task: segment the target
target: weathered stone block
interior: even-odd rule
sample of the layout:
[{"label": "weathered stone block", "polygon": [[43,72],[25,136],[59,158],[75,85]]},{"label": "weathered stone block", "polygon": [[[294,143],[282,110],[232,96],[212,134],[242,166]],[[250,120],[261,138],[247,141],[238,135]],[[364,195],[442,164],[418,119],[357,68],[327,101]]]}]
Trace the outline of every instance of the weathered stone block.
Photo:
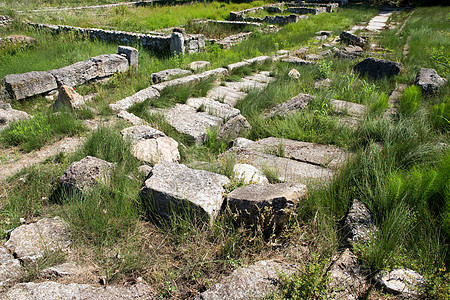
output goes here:
[{"label": "weathered stone block", "polygon": [[69,229],[66,223],[59,218],[55,217],[42,219],[37,222],[26,225],[22,225],[18,227],[11,232],[9,240],[5,243],[5,247],[15,254],[15,256],[27,264],[33,263],[44,256],[45,252],[51,252],[59,250],[67,250],[71,244]]},{"label": "weathered stone block", "polygon": [[37,95],[48,92],[57,88],[58,87],[55,78],[48,72],[33,71],[28,73],[18,74],[12,74],[8,75],[3,78],[3,82],[7,91],[11,97],[18,100]]},{"label": "weathered stone block", "polygon": [[122,56],[117,54],[107,54],[105,55],[101,55],[91,58],[90,61],[94,62],[97,66],[98,77],[100,78],[110,76],[118,72],[123,72],[127,70],[129,65],[128,64],[128,60]]},{"label": "weathered stone block", "polygon": [[135,300],[145,300],[158,298],[153,289],[149,286],[141,283],[130,286],[115,286],[109,285],[104,287],[94,286],[87,284],[70,283],[64,284],[51,281],[47,281],[43,282],[37,283],[30,282],[17,284],[6,292],[1,296],[2,300],[47,300],[70,299],[112,299]]},{"label": "weathered stone block", "polygon": [[414,84],[420,87],[424,93],[429,93],[433,94],[438,92],[440,87],[444,85],[447,81],[446,79],[440,77],[438,73],[433,69],[421,68],[418,72],[415,79]]},{"label": "weathered stone block", "polygon": [[49,71],[56,79],[59,87],[64,85],[68,86],[73,87],[77,85],[83,84],[99,77],[97,65],[91,59],[86,61],[81,61],[68,66],[62,68]]},{"label": "weathered stone block", "polygon": [[290,275],[296,271],[296,266],[273,260],[269,260],[267,261],[260,261],[250,266],[243,268],[239,268],[230,275],[206,291],[197,296],[194,300],[220,300],[224,299],[233,300],[250,300],[263,299],[275,291],[280,281],[280,274]]},{"label": "weathered stone block", "polygon": [[188,70],[178,69],[180,68],[173,68],[175,69],[171,69],[163,70],[158,72],[152,73],[151,78],[152,78],[152,82],[156,84],[157,83],[164,82],[173,79],[177,77],[181,77],[189,75],[193,74],[192,73],[192,72]]},{"label": "weathered stone block", "polygon": [[230,105],[219,102],[205,97],[199,98],[189,98],[186,103],[189,106],[194,108],[198,111],[203,111],[209,114],[223,119],[226,121],[240,114],[240,110],[232,107]]},{"label": "weathered stone block", "polygon": [[118,53],[119,55],[123,54],[126,56],[130,67],[133,67],[136,71],[138,67],[138,65],[139,54],[138,50],[132,47],[126,46],[119,46],[118,49]]},{"label": "weathered stone block", "polygon": [[184,165],[174,163],[164,162],[154,166],[150,178],[146,180],[144,186],[141,190],[141,196],[146,204],[156,213],[164,218],[170,218],[170,215],[176,211],[180,212],[187,211],[198,214],[205,219],[211,221],[216,217],[222,205],[223,201],[224,186],[231,181],[225,176],[206,171],[190,169]]},{"label": "weathered stone block", "polygon": [[60,177],[59,182],[64,188],[74,188],[80,191],[84,191],[91,188],[100,182],[107,183],[113,168],[113,164],[98,158],[90,156],[86,156],[86,157],[79,161],[72,163],[66,170],[64,174]]},{"label": "weathered stone block", "polygon": [[218,134],[218,138],[223,139],[234,139],[240,136],[245,136],[251,131],[252,127],[245,117],[240,114],[239,114],[231,118],[223,125],[221,127]]},{"label": "weathered stone block", "polygon": [[170,53],[173,54],[181,55],[185,54],[185,39],[182,33],[177,32],[173,32],[170,39]]},{"label": "weathered stone block", "polygon": [[150,163],[156,163],[164,161],[177,162],[180,160],[180,154],[178,150],[178,143],[173,139],[167,136],[160,131],[146,125],[140,125],[131,127],[125,129],[121,132],[124,138],[130,140],[132,144],[132,155],[142,161]]},{"label": "weathered stone block", "polygon": [[366,75],[374,79],[380,79],[385,77],[389,78],[399,74],[403,65],[400,63],[382,59],[372,58],[367,58],[353,67],[354,70],[363,75]]},{"label": "weathered stone block", "polygon": [[52,109],[54,110],[65,109],[73,110],[75,109],[79,109],[83,107],[85,103],[83,96],[79,95],[72,87],[66,86],[62,86],[59,90],[58,97],[54,104],[52,105]]},{"label": "weathered stone block", "polygon": [[285,225],[294,211],[299,201],[307,199],[307,190],[305,185],[294,183],[281,183],[277,184],[252,184],[237,188],[227,195],[227,206],[230,212],[236,221],[251,225],[258,223],[264,227],[267,226],[271,227],[275,226],[279,228]]},{"label": "weathered stone block", "polygon": [[276,106],[269,111],[264,117],[267,118],[272,118],[276,116],[287,116],[302,110],[306,108],[310,101],[314,100],[316,96],[301,93],[287,101]]}]

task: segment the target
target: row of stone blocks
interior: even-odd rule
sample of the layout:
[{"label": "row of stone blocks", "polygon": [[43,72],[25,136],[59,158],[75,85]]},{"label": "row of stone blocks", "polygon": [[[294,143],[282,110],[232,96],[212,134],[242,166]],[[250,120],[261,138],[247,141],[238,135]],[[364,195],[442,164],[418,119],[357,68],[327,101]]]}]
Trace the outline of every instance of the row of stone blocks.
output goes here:
[{"label": "row of stone blocks", "polygon": [[134,48],[126,46],[119,46],[118,50],[118,54],[106,54],[93,57],[85,61],[81,61],[65,67],[48,71],[35,71],[19,74],[12,74],[5,76],[2,80],[2,84],[11,98],[18,100],[49,92],[58,88],[64,85],[73,87],[90,81],[104,78],[112,75],[116,73],[125,71],[131,66],[137,69],[138,61],[138,50]]},{"label": "row of stone blocks", "polygon": [[111,30],[107,30],[95,28],[85,28],[60,25],[54,25],[34,23],[26,23],[38,29],[49,30],[55,33],[68,32],[72,32],[91,39],[129,45],[139,45],[145,48],[153,51],[157,53],[171,53],[180,54],[197,52],[205,47],[205,39],[203,34],[192,34],[188,35],[174,31],[172,35],[162,36]]},{"label": "row of stone blocks", "polygon": [[112,110],[118,112],[128,109],[135,104],[144,102],[149,99],[156,99],[160,97],[160,92],[167,87],[172,86],[192,85],[214,76],[219,77],[228,75],[234,69],[256,63],[261,64],[272,59],[267,56],[261,56],[239,62],[227,65],[226,68],[218,68],[202,72],[198,74],[194,74],[184,77],[155,84],[143,89],[132,95],[109,105]]},{"label": "row of stone blocks", "polygon": [[[311,14],[316,15],[320,13],[326,12],[330,13],[331,12],[338,7],[338,3],[320,4],[304,4],[302,2],[300,7],[299,4],[285,4],[289,7],[284,10],[278,6],[270,5],[272,6],[264,6],[243,10],[236,12],[230,12],[230,21],[261,22],[273,24],[284,25],[291,23],[295,23],[304,17],[296,15],[297,14],[303,15],[304,14]],[[281,13],[288,12],[293,13],[292,15],[284,16],[285,15],[267,16],[264,18],[245,16],[246,14],[256,12],[260,10],[265,10],[269,12],[276,13]]]}]

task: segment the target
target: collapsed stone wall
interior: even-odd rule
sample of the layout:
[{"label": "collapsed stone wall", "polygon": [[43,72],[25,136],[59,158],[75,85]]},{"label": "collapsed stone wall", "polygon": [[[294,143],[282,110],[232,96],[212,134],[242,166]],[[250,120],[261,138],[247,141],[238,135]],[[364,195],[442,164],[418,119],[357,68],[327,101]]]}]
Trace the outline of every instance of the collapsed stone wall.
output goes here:
[{"label": "collapsed stone wall", "polygon": [[43,30],[48,30],[54,33],[71,32],[91,39],[127,45],[139,45],[145,48],[153,51],[157,53],[173,53],[180,54],[197,52],[201,50],[205,47],[205,39],[203,35],[199,34],[182,34],[182,36],[171,34],[173,35],[163,36],[128,32],[112,30],[108,30],[93,28],[85,28],[62,25],[55,25],[35,23],[27,23],[35,28]]},{"label": "collapsed stone wall", "polygon": [[[306,3],[303,1],[297,1],[293,3],[283,3],[276,5],[267,5],[243,10],[236,12],[230,11],[230,21],[267,23],[271,24],[284,25],[297,22],[301,19],[307,18],[306,14],[311,14],[315,15],[326,12],[330,13],[341,5],[345,4],[347,0],[342,0],[336,1],[309,1],[315,3]],[[265,10],[270,13],[293,13],[292,15],[284,16],[286,15],[267,16],[264,18],[245,16],[248,14],[257,12],[261,10]],[[288,9],[282,9],[280,5],[287,5]],[[319,3],[324,2],[326,3]]]},{"label": "collapsed stone wall", "polygon": [[1,82],[10,98],[18,100],[49,92],[58,88],[64,85],[73,87],[90,81],[108,77],[116,73],[125,71],[131,66],[136,67],[138,54],[135,48],[119,46],[118,54],[108,54],[96,56],[85,61],[81,61],[65,67],[48,71],[33,71],[21,74],[10,74],[4,77]]}]

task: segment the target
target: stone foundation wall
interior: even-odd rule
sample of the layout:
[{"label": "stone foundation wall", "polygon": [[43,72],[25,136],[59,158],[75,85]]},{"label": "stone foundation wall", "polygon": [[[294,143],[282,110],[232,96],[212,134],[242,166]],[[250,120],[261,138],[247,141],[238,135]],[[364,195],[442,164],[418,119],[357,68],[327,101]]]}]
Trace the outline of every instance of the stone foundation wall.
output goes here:
[{"label": "stone foundation wall", "polygon": [[145,34],[111,30],[107,30],[92,28],[84,28],[61,25],[54,25],[34,23],[26,23],[38,29],[49,30],[55,33],[66,32],[72,32],[91,39],[127,45],[139,45],[145,48],[156,52],[157,53],[173,53],[180,54],[197,52],[201,50],[205,47],[205,40],[203,35],[199,34],[188,35],[184,34],[182,36],[183,43],[179,42],[180,37],[172,35],[164,36]]}]

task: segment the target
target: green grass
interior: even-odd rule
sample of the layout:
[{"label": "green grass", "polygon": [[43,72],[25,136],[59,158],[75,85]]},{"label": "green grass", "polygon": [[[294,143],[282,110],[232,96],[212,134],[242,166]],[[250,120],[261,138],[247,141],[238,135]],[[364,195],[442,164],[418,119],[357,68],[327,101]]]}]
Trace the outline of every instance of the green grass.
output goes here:
[{"label": "green grass", "polygon": [[137,32],[146,32],[176,26],[184,26],[189,20],[202,18],[205,19],[224,20],[228,19],[230,11],[234,11],[262,5],[265,1],[255,1],[248,3],[228,3],[218,2],[198,3],[191,3],[171,5],[159,5],[139,7],[121,6],[111,8],[94,10],[87,10],[67,12],[47,12],[39,14],[35,14],[27,16],[31,21],[36,21],[46,23],[59,24],[83,27],[89,27]]},{"label": "green grass", "polygon": [[228,36],[233,35],[244,32],[252,32],[258,30],[258,28],[254,26],[243,26],[245,27],[238,26],[234,26],[230,24],[219,24],[211,22],[207,23],[197,23],[190,21],[184,26],[186,33],[191,34],[203,34],[206,38],[211,39],[222,39]]},{"label": "green grass", "polygon": [[[95,264],[108,282],[135,281],[139,276],[152,285],[163,298],[189,298],[205,290],[238,267],[282,255],[292,263],[305,264],[302,275],[283,278],[283,290],[273,298],[304,298],[312,295],[321,296],[326,280],[323,263],[342,246],[341,236],[342,222],[353,199],[357,198],[367,205],[374,215],[379,231],[377,238],[365,246],[357,246],[355,251],[371,274],[394,267],[407,267],[417,270],[428,279],[427,297],[439,299],[448,298],[450,260],[448,255],[450,219],[449,205],[449,151],[439,143],[448,143],[448,103],[450,88],[445,85],[437,95],[422,95],[413,87],[408,88],[400,101],[400,114],[392,120],[381,118],[388,104],[387,97],[399,82],[411,85],[419,67],[446,68],[441,57],[426,54],[431,47],[447,49],[448,39],[446,21],[435,20],[434,13],[446,20],[447,7],[437,8],[419,8],[411,18],[400,37],[383,32],[381,39],[390,52],[385,53],[387,59],[400,60],[402,47],[407,35],[411,35],[411,58],[403,59],[404,71],[392,80],[373,81],[350,73],[355,62],[332,59],[321,65],[296,67],[301,74],[301,80],[287,77],[292,66],[280,62],[261,66],[277,78],[263,91],[252,91],[237,106],[253,127],[249,137],[255,139],[272,136],[341,146],[354,152],[352,159],[337,172],[329,184],[309,187],[308,199],[297,212],[297,216],[279,236],[265,236],[261,228],[243,228],[234,224],[226,214],[220,215],[211,227],[187,215],[176,215],[164,227],[147,221],[147,212],[138,194],[144,179],[136,170],[140,163],[130,154],[130,145],[124,142],[119,131],[123,127],[101,128],[91,133],[80,151],[71,156],[60,155],[36,167],[26,169],[4,182],[7,192],[0,195],[1,232],[17,227],[20,217],[30,220],[46,216],[60,215],[69,222],[74,236],[74,250],[84,259]],[[96,92],[100,94],[92,105],[105,115],[111,114],[108,104],[130,95],[150,85],[150,74],[155,71],[184,66],[195,60],[210,60],[213,68],[284,48],[293,49],[308,44],[315,49],[312,39],[317,30],[331,30],[337,33],[376,14],[376,9],[361,9],[351,6],[333,14],[323,14],[283,27],[278,34],[253,33],[252,38],[226,51],[208,44],[206,52],[186,55],[182,57],[160,57],[140,48],[140,70],[115,75],[109,82],[88,84],[77,88],[82,94]],[[233,156],[221,155],[228,148],[228,141],[217,140],[217,130],[212,128],[204,145],[195,145],[167,123],[161,115],[151,114],[151,107],[166,107],[185,102],[189,96],[203,96],[211,86],[211,81],[198,86],[167,89],[160,99],[142,103],[133,107],[131,111],[179,142],[182,163],[224,174],[232,178],[232,169],[237,160]],[[57,203],[49,200],[57,186],[58,179],[70,163],[91,154],[116,164],[110,185],[100,185],[85,195],[66,193]],[[38,65],[45,67],[50,58],[45,56],[35,66],[23,64],[23,54],[33,57],[53,44],[66,54],[54,67],[59,67],[74,59],[86,59],[76,47],[85,44],[90,53],[115,53],[117,45],[76,41],[69,35],[52,36],[16,26],[10,33],[25,33],[34,35],[43,41],[34,48],[2,54],[5,61],[10,61],[12,70],[30,70]],[[329,100],[335,98],[368,105],[369,111],[356,129],[349,129],[336,121],[337,117],[329,107]],[[293,97],[299,93],[317,95],[307,108],[287,117],[261,118],[267,110]],[[38,111],[43,99],[38,97],[25,103],[12,103],[16,107]],[[255,71],[255,66],[237,70],[224,80],[236,80]],[[333,81],[330,89],[314,89],[314,81],[327,76]],[[298,249],[306,246],[311,253],[317,253],[319,261],[305,259]],[[272,183],[278,182],[278,176],[272,170],[264,170]],[[124,19],[132,13],[120,7],[115,13]],[[228,191],[242,185],[233,179]],[[396,16],[400,20],[407,17],[406,12]],[[284,149],[278,149],[277,154],[282,156]]]},{"label": "green grass", "polygon": [[71,136],[79,133],[85,130],[85,128],[81,121],[76,119],[71,113],[64,112],[55,114],[49,113],[36,115],[31,119],[13,123],[3,131],[0,134],[1,142],[7,146],[19,146],[23,151],[28,152],[38,149],[56,137]]}]

